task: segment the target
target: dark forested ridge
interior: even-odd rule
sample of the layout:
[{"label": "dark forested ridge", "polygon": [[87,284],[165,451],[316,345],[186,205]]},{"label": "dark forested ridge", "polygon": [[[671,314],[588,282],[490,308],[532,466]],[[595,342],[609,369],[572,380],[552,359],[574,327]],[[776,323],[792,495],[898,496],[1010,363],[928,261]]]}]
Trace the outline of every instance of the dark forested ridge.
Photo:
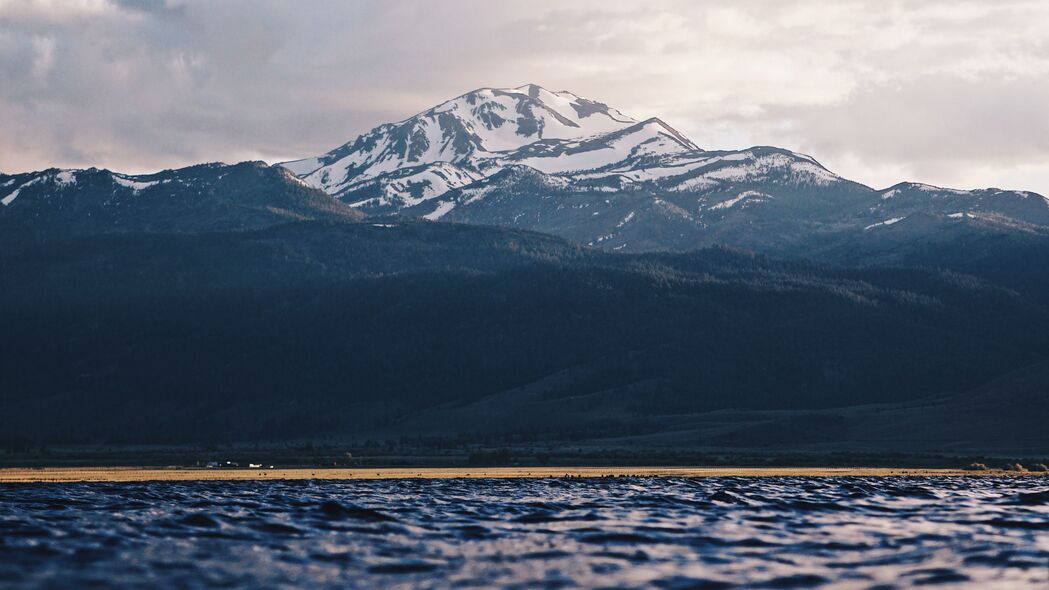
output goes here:
[{"label": "dark forested ridge", "polygon": [[0,176],[0,193],[6,193],[0,208],[0,245],[61,240],[74,236],[96,235],[104,233],[226,231],[257,229],[286,221],[315,219],[354,220],[363,217],[358,211],[318,190],[305,185],[286,170],[259,162],[243,162],[235,165],[203,164],[145,175],[130,176],[102,169],[72,170],[51,169],[32,173]]},{"label": "dark forested ridge", "polygon": [[[1040,271],[987,265],[970,256],[948,264],[916,267],[836,267],[801,261],[783,261],[719,247],[690,253],[621,255],[586,249],[543,234],[476,226],[377,219],[366,222],[298,221],[254,230],[186,233],[124,232],[7,245],[0,256],[5,287],[0,294],[0,430],[8,440],[163,442],[290,439],[325,435],[374,436],[404,430],[422,415],[522,395],[575,408],[569,416],[507,416],[507,429],[532,421],[568,429],[724,409],[815,409],[963,394],[999,376],[1045,360],[1049,342]],[[463,433],[500,423],[490,417],[483,424],[429,423],[427,432]]]}]

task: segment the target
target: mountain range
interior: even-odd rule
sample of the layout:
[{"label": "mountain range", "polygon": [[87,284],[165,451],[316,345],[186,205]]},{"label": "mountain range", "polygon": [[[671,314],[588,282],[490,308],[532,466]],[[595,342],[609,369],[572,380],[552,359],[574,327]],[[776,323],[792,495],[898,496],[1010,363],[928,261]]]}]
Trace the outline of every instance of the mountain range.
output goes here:
[{"label": "mountain range", "polygon": [[[530,86],[473,91],[398,123],[383,125],[319,157],[280,163],[205,164],[139,176],[92,168],[0,175],[0,444],[17,448],[28,440],[58,442],[181,443],[424,436],[445,440],[617,441],[621,445],[667,445],[678,439],[703,447],[821,444],[824,448],[984,450],[1007,438],[1010,452],[1049,452],[1043,424],[1049,410],[1037,394],[1049,372],[1049,234],[1049,201],[1036,193],[993,189],[955,190],[905,182],[881,191],[841,178],[808,156],[775,147],[706,151],[659,119],[636,120],[600,102]],[[966,420],[991,424],[981,436],[967,432]],[[913,436],[923,426],[936,433],[934,442]]]},{"label": "mountain range", "polygon": [[282,164],[307,183],[362,211],[477,224],[501,225],[551,233],[587,245],[626,251],[685,250],[720,243],[776,254],[794,254],[864,242],[915,239],[959,225],[1044,233],[1049,225],[1049,199],[1031,192],[994,189],[958,190],[905,182],[879,191],[840,177],[809,156],[774,147],[757,147],[733,151],[705,151],[660,119],[636,120],[609,106],[565,92],[550,92],[534,84],[510,89],[478,89],[400,122],[381,126],[321,156]]},{"label": "mountain range", "polygon": [[288,162],[269,172],[264,164],[210,164],[146,175],[128,175],[102,170],[56,170],[0,176],[0,226],[6,233],[57,226],[60,231],[132,231],[140,229],[188,230],[259,227],[283,220],[387,215],[535,230],[601,249],[641,252],[665,250],[685,251],[720,243],[777,256],[807,256],[838,262],[897,261],[914,246],[958,234],[1012,233],[1044,237],[1049,231],[1049,199],[1033,192],[995,189],[959,190],[907,182],[879,190],[839,177],[811,157],[780,148],[756,147],[736,151],[704,150],[659,119],[637,120],[600,102],[527,84],[519,88],[475,90],[399,122],[382,125],[321,156]]}]

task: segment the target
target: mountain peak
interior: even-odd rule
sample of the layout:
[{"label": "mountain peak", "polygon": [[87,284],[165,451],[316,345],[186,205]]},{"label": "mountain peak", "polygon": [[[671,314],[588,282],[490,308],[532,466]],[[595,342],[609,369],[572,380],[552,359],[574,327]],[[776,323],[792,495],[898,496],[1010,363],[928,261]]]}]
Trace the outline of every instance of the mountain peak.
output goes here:
[{"label": "mountain peak", "polygon": [[519,87],[511,89],[513,90],[522,92],[526,94],[530,97],[534,99],[539,98],[541,92],[547,91],[542,87],[533,83],[529,83]]},{"label": "mountain peak", "polygon": [[[336,196],[344,196],[374,185],[383,193],[383,179],[395,175],[401,178],[403,169],[450,164],[462,169],[459,180],[472,182],[505,159],[513,159],[513,155],[536,144],[573,142],[608,134],[637,125],[636,120],[603,103],[583,98],[569,92],[552,92],[536,84],[529,84],[514,88],[482,88],[468,92],[399,122],[380,126],[344,145],[321,156],[282,164],[306,182]],[[448,188],[463,186],[454,181]]]},{"label": "mountain peak", "polygon": [[664,133],[672,137],[688,149],[695,151],[703,151],[686,137],[661,119],[657,117],[652,117],[641,122],[639,125],[645,128],[656,130],[657,132]]}]

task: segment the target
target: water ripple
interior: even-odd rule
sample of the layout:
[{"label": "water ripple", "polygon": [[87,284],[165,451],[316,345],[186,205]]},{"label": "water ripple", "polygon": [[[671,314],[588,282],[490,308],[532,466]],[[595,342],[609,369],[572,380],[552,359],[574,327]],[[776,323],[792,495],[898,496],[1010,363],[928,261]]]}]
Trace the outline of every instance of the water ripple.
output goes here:
[{"label": "water ripple", "polygon": [[588,479],[187,482],[112,484],[24,484],[0,486],[0,587],[154,587],[158,585],[194,588],[231,587],[505,587],[808,588],[821,587],[894,588],[916,586],[1049,587],[1049,487],[1041,478],[617,478]]}]

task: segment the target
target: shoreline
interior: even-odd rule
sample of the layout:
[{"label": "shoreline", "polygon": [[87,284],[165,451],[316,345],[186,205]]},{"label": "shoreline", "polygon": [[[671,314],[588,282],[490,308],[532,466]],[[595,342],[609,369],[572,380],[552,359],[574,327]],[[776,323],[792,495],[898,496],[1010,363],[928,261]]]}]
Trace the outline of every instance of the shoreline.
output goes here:
[{"label": "shoreline", "polygon": [[0,483],[58,483],[103,482],[277,480],[335,480],[422,479],[495,478],[499,479],[581,477],[910,477],[1047,476],[1047,472],[1022,472],[993,469],[976,471],[959,469],[905,468],[735,467],[498,467],[476,468],[461,467],[387,468],[284,468],[267,469],[235,468],[231,469],[166,467],[168,468],[130,467],[66,467],[0,468]]}]

